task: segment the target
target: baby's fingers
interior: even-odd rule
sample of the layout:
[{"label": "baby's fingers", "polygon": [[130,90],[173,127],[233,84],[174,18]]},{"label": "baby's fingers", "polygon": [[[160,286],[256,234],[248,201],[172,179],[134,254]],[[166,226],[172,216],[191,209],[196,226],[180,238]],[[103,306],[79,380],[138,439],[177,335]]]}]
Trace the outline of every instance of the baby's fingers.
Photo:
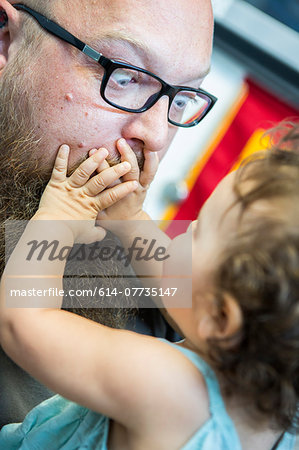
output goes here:
[{"label": "baby's fingers", "polygon": [[159,164],[159,158],[156,152],[146,151],[145,149],[144,154],[144,164],[143,169],[140,175],[140,184],[145,188],[149,186],[153,180],[156,174]]},{"label": "baby's fingers", "polygon": [[[108,162],[106,161],[108,160],[104,160],[103,163],[100,164],[96,170],[97,173],[99,173],[108,168],[110,168],[110,166]],[[121,181],[119,179],[115,181],[108,186],[111,187],[117,184],[121,183]]]},{"label": "baby's fingers", "polygon": [[82,186],[88,181],[90,177],[97,168],[104,160],[108,156],[108,152],[105,148],[100,149],[82,163],[80,165],[75,171],[69,178],[68,181],[71,187],[77,188]]},{"label": "baby's fingers", "polygon": [[132,168],[128,162],[124,162],[104,170],[100,174],[96,175],[90,180],[89,180],[83,188],[84,193],[89,196],[93,196],[97,195],[129,171]]},{"label": "baby's fingers", "polygon": [[117,143],[117,147],[119,152],[121,156],[121,160],[123,161],[127,161],[129,162],[131,166],[131,170],[125,175],[124,180],[125,181],[139,180],[139,175],[140,173],[136,156],[134,152],[130,146],[126,141],[125,139],[120,139]]},{"label": "baby's fingers", "polygon": [[129,182],[124,182],[108,189],[103,192],[96,197],[95,198],[97,207],[99,211],[101,211],[108,208],[138,188],[138,182],[134,181],[127,181]]},{"label": "baby's fingers", "polygon": [[59,149],[55,160],[54,167],[52,172],[51,179],[53,181],[63,181],[66,179],[68,162],[69,150],[69,146],[68,146],[64,144]]},{"label": "baby's fingers", "polygon": [[[99,164],[96,170],[99,173],[105,169],[109,168],[110,166],[106,159],[101,163]],[[93,149],[89,151],[89,156],[91,156],[95,154],[98,150],[99,149]]]}]

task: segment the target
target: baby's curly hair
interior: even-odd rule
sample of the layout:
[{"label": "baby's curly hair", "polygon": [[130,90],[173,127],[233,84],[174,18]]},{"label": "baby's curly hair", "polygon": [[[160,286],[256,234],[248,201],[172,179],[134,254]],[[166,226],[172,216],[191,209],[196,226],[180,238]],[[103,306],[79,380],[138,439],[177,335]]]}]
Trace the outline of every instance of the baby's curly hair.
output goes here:
[{"label": "baby's curly hair", "polygon": [[[239,343],[233,346],[224,346],[222,342],[216,339],[210,340],[213,361],[224,376],[228,392],[241,396],[254,413],[272,419],[275,427],[298,432],[299,426],[298,406],[299,402],[299,123],[283,123],[271,133],[272,141],[271,148],[248,161],[241,168],[237,174],[234,189],[237,199],[236,203],[241,206],[239,230],[235,239],[227,244],[215,273],[215,293],[220,304],[225,295],[230,295],[239,303],[243,317],[243,325],[239,335],[232,338]],[[255,214],[255,220],[245,227],[244,213],[260,201],[276,208],[276,214],[261,211]],[[273,137],[280,137],[278,144],[273,143]],[[244,189],[245,184],[251,188]]]}]

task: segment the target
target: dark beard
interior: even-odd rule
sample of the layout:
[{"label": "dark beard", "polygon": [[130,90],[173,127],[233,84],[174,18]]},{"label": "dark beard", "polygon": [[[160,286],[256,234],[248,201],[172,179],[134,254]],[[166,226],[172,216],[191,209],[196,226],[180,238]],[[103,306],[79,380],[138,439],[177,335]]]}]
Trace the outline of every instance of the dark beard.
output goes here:
[{"label": "dark beard", "polygon": [[[0,243],[0,274],[4,271],[6,250],[11,253],[25,225],[20,223],[19,232],[9,232],[12,228],[8,225],[8,221],[28,221],[37,211],[42,193],[50,177],[51,170],[43,167],[43,154],[45,150],[40,139],[35,136],[34,127],[34,116],[28,101],[29,95],[23,87],[22,79],[16,79],[15,72],[10,74],[6,70],[5,79],[1,79],[0,92],[1,103],[0,108]],[[69,299],[62,304],[70,311],[100,323],[117,328],[124,327],[128,317],[136,312],[135,305],[130,298],[123,295],[117,297],[117,303],[112,299],[111,307],[102,308],[103,298],[99,297],[85,299],[81,297],[73,297],[71,305]],[[104,263],[96,260],[98,272],[102,277],[98,279],[89,275],[94,272],[94,261],[92,271],[85,261],[75,266],[67,261],[65,275],[71,274],[73,277],[64,277],[64,287],[66,292],[71,285],[72,289],[87,289],[92,285],[101,283],[101,288],[116,288],[122,292],[129,285],[125,279],[111,278],[111,274],[117,274],[117,262],[112,260]],[[5,228],[7,233],[6,238],[9,242],[9,248],[5,249]],[[132,283],[136,284],[136,280],[132,271]]]}]

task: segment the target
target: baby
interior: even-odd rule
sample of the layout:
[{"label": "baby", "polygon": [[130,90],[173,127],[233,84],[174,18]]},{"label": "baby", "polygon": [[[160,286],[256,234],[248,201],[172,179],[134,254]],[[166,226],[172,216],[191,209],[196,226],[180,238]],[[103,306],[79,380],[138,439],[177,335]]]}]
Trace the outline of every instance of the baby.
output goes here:
[{"label": "baby", "polygon": [[[8,262],[1,281],[0,326],[0,342],[7,354],[25,370],[58,394],[33,409],[21,424],[6,425],[0,432],[0,449],[40,449],[178,450],[242,450],[293,449],[298,425],[299,369],[299,127],[290,125],[282,134],[279,146],[259,155],[236,172],[229,174],[217,187],[188,231],[172,241],[156,226],[142,210],[144,195],[158,165],[154,154],[146,153],[144,170],[139,173],[135,155],[125,141],[119,141],[118,146],[123,162],[113,167],[106,162],[107,150],[91,150],[90,155],[71,176],[67,178],[68,147],[64,145],[59,150],[51,178],[42,197],[39,209],[27,226]],[[123,229],[118,231],[124,246],[128,246],[130,232],[126,225],[128,219],[141,220],[138,232],[145,239],[154,235],[158,244],[167,246],[168,259],[152,263],[152,272],[156,277],[169,273],[169,266],[176,258],[184,268],[188,254],[181,251],[192,238],[192,306],[183,308],[168,307],[167,312],[185,339],[177,344],[128,331],[112,329],[60,309],[62,301],[61,289],[65,260],[28,260],[28,241],[58,239],[61,247],[72,246],[75,241],[91,242],[103,238],[105,231],[95,223],[109,226],[107,219],[123,219]],[[45,295],[37,307],[27,309],[23,299],[17,299],[23,307],[10,308],[9,287],[24,289],[24,285],[48,292],[57,292],[55,296]],[[51,220],[54,226],[42,226]],[[143,225],[145,219],[150,227]]]}]

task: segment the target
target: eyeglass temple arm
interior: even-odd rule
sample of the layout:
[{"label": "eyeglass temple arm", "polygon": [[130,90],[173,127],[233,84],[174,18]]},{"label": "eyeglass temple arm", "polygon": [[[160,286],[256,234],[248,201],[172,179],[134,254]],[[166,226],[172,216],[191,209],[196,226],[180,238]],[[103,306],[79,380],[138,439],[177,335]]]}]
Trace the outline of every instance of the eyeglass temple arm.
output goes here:
[{"label": "eyeglass temple arm", "polygon": [[14,4],[13,6],[17,9],[27,12],[34,17],[41,26],[43,28],[55,36],[60,38],[67,42],[81,51],[96,61],[99,61],[102,55],[90,47],[53,21],[50,20],[41,14],[22,4]]}]

